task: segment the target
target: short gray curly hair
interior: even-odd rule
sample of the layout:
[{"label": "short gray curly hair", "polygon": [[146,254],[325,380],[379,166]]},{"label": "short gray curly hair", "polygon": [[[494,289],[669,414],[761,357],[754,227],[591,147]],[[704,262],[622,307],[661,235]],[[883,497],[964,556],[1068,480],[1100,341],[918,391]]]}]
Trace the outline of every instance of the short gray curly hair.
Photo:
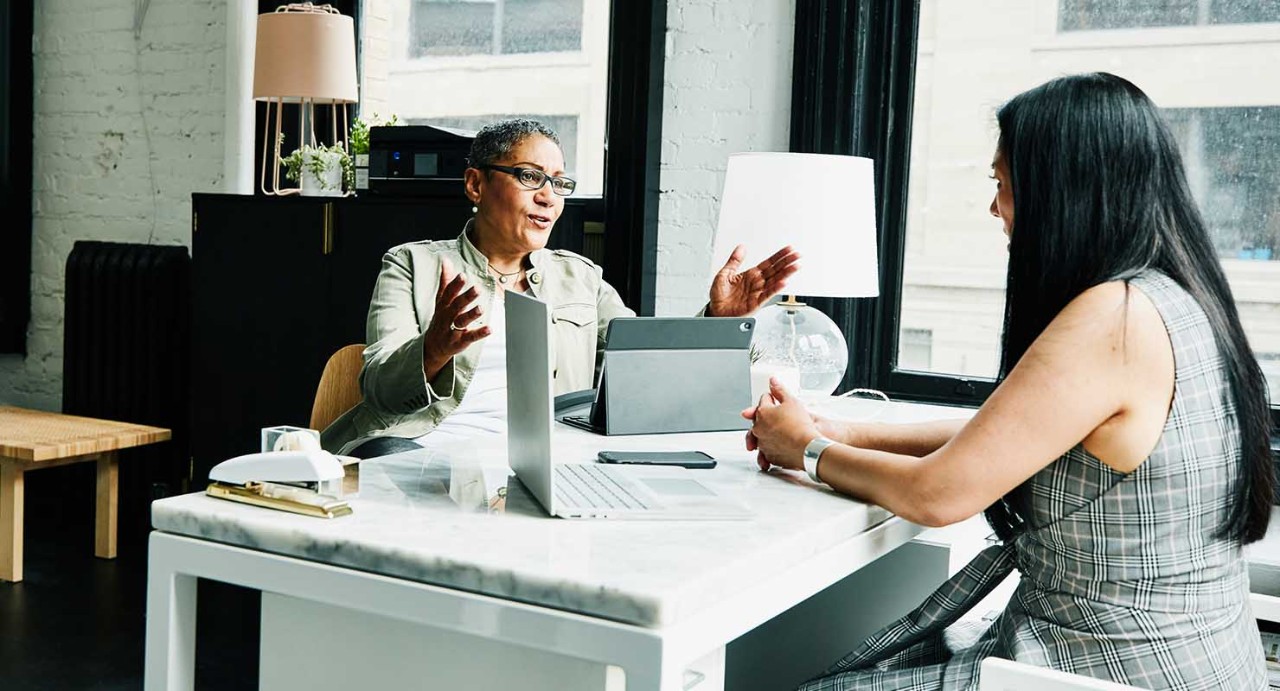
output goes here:
[{"label": "short gray curly hair", "polygon": [[476,135],[469,150],[468,165],[475,168],[491,164],[505,157],[519,144],[527,138],[535,134],[544,136],[560,147],[560,140],[555,131],[546,125],[533,120],[517,118],[489,124],[482,128]]}]

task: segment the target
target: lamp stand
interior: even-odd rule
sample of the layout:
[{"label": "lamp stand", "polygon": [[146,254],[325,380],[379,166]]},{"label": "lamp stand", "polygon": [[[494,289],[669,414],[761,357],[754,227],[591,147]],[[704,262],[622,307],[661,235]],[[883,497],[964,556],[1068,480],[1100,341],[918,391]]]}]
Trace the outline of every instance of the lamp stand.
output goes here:
[{"label": "lamp stand", "polygon": [[[280,188],[283,107],[285,103],[283,98],[266,99],[266,115],[264,125],[262,167],[260,186],[263,194],[271,196],[285,196],[301,193],[301,187]],[[318,145],[315,129],[315,102],[311,99],[302,99],[299,103],[299,126],[300,140],[314,148]],[[331,103],[332,115],[330,119],[332,140],[336,145],[340,140],[344,150],[349,150],[348,132],[349,128],[347,103]],[[273,104],[275,109],[274,130],[272,134],[272,114]],[[267,187],[268,169],[270,169],[271,187]],[[337,125],[341,113],[342,127]],[[268,146],[271,152],[268,157]],[[348,195],[353,193],[348,189]]]},{"label": "lamp stand", "polygon": [[788,295],[784,300],[761,309],[757,315],[756,342],[761,364],[793,367],[799,372],[801,392],[825,395],[832,393],[843,379],[848,363],[848,348],[844,337],[833,320],[822,312],[796,300],[794,295]]}]

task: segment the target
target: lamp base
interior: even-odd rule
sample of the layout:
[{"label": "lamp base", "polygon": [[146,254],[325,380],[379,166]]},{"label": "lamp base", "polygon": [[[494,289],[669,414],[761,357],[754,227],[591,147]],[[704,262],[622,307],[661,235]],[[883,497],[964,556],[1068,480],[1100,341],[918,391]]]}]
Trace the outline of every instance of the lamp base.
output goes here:
[{"label": "lamp base", "polygon": [[771,365],[780,368],[793,368],[799,371],[800,393],[825,396],[831,394],[843,379],[848,363],[848,348],[845,338],[835,323],[828,316],[816,309],[790,300],[768,306],[756,313],[757,322],[752,347],[755,354],[755,369],[766,369]]}]

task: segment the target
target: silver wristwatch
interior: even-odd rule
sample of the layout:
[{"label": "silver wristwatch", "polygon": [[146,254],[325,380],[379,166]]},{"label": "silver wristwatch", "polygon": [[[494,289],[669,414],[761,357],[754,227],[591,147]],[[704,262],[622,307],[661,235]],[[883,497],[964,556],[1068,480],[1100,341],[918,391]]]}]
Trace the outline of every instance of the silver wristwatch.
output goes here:
[{"label": "silver wristwatch", "polygon": [[806,445],[803,455],[803,465],[806,472],[813,481],[817,483],[822,483],[818,476],[818,464],[823,451],[837,442],[825,437],[820,436],[815,438]]}]

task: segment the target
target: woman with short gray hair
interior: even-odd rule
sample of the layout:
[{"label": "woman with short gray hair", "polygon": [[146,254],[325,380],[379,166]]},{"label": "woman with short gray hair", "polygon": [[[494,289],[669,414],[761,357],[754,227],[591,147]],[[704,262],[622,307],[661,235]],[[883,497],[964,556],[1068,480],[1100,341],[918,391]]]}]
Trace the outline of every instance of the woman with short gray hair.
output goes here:
[{"label": "woman with short gray hair", "polygon": [[[364,458],[505,432],[506,396],[504,293],[509,290],[529,294],[549,304],[552,311],[556,394],[590,388],[608,323],[615,317],[635,315],[603,279],[601,267],[576,253],[545,248],[552,230],[577,182],[567,176],[557,134],[543,123],[516,118],[486,126],[474,137],[465,174],[465,192],[476,212],[456,240],[411,242],[386,252],[366,320],[368,344],[360,378],[363,401],[323,431],[324,448]],[[798,255],[786,246],[756,266],[739,272],[743,252],[739,247],[712,281],[706,313],[712,317],[749,315],[784,287],[786,278],[796,271]]]}]

